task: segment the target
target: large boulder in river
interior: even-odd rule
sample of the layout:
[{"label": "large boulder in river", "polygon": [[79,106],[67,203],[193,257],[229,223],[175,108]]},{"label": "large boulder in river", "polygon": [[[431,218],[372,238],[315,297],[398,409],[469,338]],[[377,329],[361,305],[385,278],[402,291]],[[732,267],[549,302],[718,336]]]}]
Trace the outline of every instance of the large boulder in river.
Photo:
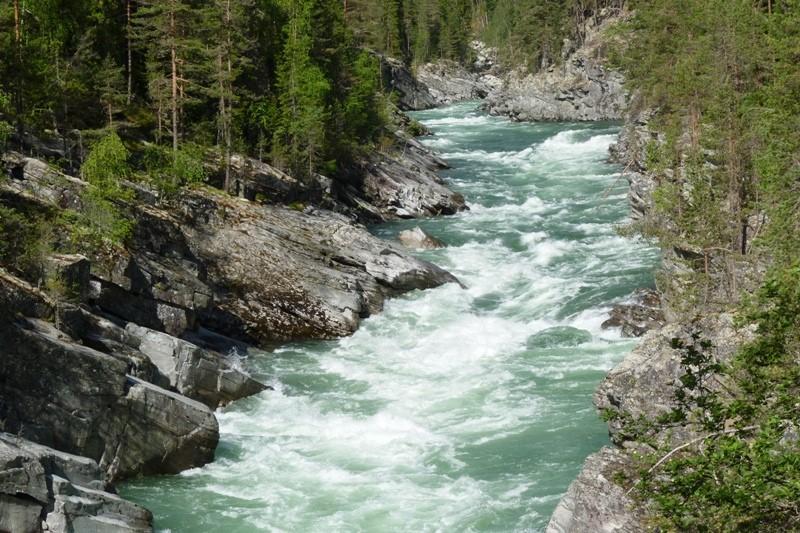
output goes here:
[{"label": "large boulder in river", "polygon": [[445,244],[440,240],[427,234],[419,226],[412,229],[403,231],[398,234],[398,240],[405,246],[409,248],[420,249],[435,249],[445,247]]}]

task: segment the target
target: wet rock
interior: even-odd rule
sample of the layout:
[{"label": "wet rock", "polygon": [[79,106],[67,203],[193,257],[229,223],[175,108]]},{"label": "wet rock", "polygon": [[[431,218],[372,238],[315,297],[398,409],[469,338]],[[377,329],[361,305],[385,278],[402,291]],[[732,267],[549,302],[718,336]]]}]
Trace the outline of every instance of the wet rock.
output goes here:
[{"label": "wet rock", "polygon": [[15,532],[39,532],[43,530],[64,533],[82,531],[127,532],[142,533],[152,531],[152,515],[146,510],[111,493],[98,464],[90,459],[57,451],[5,433],[0,433],[0,530]]},{"label": "wet rock", "polygon": [[602,329],[621,328],[623,337],[640,337],[648,331],[662,327],[665,323],[665,318],[661,306],[661,301],[659,293],[653,290],[640,290],[635,294],[632,303],[617,304],[610,312],[610,318],[601,325]]},{"label": "wet rock", "polygon": [[141,473],[173,473],[211,461],[218,438],[218,428],[213,414],[206,406],[127,375],[128,367],[126,362],[77,343],[48,323],[35,319],[0,322],[0,414],[5,430],[42,444],[70,453],[82,455],[98,461],[110,481]]},{"label": "wet rock", "polygon": [[631,470],[631,460],[625,452],[617,448],[605,447],[598,452],[589,456],[584,463],[580,474],[559,502],[546,529],[546,533],[637,533],[644,530],[644,514],[630,496],[626,495],[626,490],[614,482],[614,477],[625,470]]},{"label": "wet rock", "polygon": [[167,379],[172,387],[183,395],[201,402],[213,409],[239,399],[262,392],[266,388],[237,367],[237,362],[233,359],[201,348],[191,343],[154,330],[135,325],[131,323],[125,329],[135,341],[138,351],[146,355]]},{"label": "wet rock", "polygon": [[398,238],[401,243],[408,248],[425,249],[435,249],[445,247],[445,244],[440,240],[431,236],[418,227],[412,229],[403,231],[398,234]]}]

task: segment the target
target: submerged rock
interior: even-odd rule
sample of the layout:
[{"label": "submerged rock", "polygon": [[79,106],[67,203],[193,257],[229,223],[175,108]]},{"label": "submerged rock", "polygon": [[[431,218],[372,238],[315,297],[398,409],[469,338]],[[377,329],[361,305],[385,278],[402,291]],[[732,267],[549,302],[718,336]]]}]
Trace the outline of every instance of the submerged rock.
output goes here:
[{"label": "submerged rock", "polygon": [[559,326],[546,329],[530,337],[527,341],[527,348],[543,348],[566,347],[577,346],[592,340],[592,336],[589,331],[567,326]]},{"label": "submerged rock", "polygon": [[397,235],[399,240],[405,247],[420,249],[435,249],[445,247],[445,244],[440,240],[427,234],[420,227],[416,227],[410,230],[404,230]]}]

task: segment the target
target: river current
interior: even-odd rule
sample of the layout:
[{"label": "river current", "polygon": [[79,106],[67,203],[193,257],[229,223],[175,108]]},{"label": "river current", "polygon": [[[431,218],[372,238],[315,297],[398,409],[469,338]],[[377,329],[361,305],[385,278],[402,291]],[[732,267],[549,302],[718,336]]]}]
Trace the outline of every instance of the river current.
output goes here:
[{"label": "river current", "polygon": [[238,402],[218,413],[222,438],[215,463],[174,476],[140,479],[122,486],[122,495],[153,510],[158,532],[387,532],[540,531],[587,456],[608,442],[605,424],[598,419],[590,398],[605,373],[635,346],[635,341],[621,338],[618,331],[600,329],[611,305],[627,298],[636,288],[650,286],[658,253],[643,244],[618,236],[614,228],[628,219],[627,184],[618,166],[607,163],[608,150],[620,128],[616,124],[514,123],[480,113],[472,102],[414,114],[436,134],[423,139],[454,167],[442,173],[452,188],[465,194],[471,209],[456,216],[388,224],[373,229],[387,239],[417,224],[449,246],[420,254],[457,275],[468,288],[450,285],[388,301],[384,313],[367,319],[355,336],[337,341],[297,343],[248,359],[251,370],[277,390]]}]

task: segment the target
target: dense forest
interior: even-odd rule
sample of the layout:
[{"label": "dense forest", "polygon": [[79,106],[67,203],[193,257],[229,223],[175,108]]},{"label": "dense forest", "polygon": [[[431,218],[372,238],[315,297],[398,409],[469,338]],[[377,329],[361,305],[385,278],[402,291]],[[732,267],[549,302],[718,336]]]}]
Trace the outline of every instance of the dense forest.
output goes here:
[{"label": "dense forest", "polygon": [[372,48],[416,65],[440,58],[468,63],[472,52],[469,45],[473,39],[480,39],[499,49],[507,67],[525,66],[534,71],[559,61],[564,38],[582,40],[588,22],[605,8],[620,10],[626,5],[623,0],[347,0],[348,19],[360,41]]}]

